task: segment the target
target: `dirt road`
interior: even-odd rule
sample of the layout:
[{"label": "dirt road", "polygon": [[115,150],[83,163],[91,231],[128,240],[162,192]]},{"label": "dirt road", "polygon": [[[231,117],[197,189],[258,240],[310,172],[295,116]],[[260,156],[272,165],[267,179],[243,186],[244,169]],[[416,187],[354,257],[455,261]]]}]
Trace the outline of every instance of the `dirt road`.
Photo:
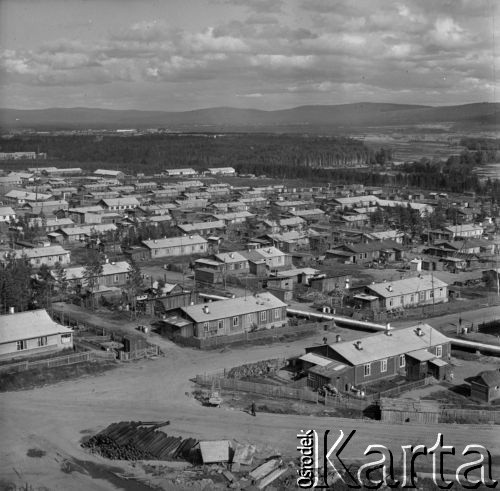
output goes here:
[{"label": "dirt road", "polygon": [[[301,429],[332,430],[332,435],[341,428],[346,432],[356,428],[357,433],[343,455],[349,458],[361,458],[367,444],[382,443],[395,450],[402,445],[419,443],[431,445],[435,442],[437,433],[443,432],[446,444],[454,444],[460,453],[467,443],[480,443],[487,446],[496,459],[500,454],[500,427],[444,425],[417,425],[397,426],[368,421],[288,415],[259,414],[254,419],[244,412],[202,407],[190,394],[193,384],[188,380],[198,373],[231,367],[247,362],[295,354],[302,351],[305,344],[316,342],[316,338],[269,346],[235,349],[219,352],[202,352],[178,347],[165,341],[166,355],[159,359],[125,365],[102,376],[66,382],[43,388],[0,395],[0,426],[2,433],[0,480],[31,484],[61,490],[84,489],[117,489],[113,484],[102,479],[90,481],[91,477],[83,473],[66,473],[61,471],[61,463],[68,458],[104,462],[98,457],[89,456],[78,445],[83,435],[100,430],[112,422],[124,420],[170,420],[169,433],[205,439],[229,439],[256,444],[261,452],[272,454],[278,451],[291,458],[296,457],[296,432]],[[31,458],[26,455],[29,448],[39,448],[48,452],[43,458]],[[113,462],[127,470],[133,470],[128,466]]]}]

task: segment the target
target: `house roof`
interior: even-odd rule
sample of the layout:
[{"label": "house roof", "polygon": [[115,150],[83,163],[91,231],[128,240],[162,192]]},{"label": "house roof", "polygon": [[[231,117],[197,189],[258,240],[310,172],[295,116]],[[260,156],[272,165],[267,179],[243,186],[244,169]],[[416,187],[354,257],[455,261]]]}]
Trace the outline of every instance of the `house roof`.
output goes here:
[{"label": "house roof", "polygon": [[1,206],[3,207],[0,207],[0,216],[14,215],[16,214],[14,210],[10,207],[6,206],[6,207]]},{"label": "house roof", "polygon": [[57,334],[72,333],[72,330],[53,321],[44,309],[0,316],[0,344],[4,344],[19,341],[17,340],[29,339]]},{"label": "house roof", "polygon": [[101,169],[99,169],[95,171],[94,174],[99,175],[111,176],[115,176],[115,177],[123,174],[124,173],[120,171]]},{"label": "house roof", "polygon": [[227,264],[239,262],[245,262],[248,260],[243,255],[238,252],[234,251],[235,252],[228,252],[215,254],[215,257],[220,261]]},{"label": "house roof", "polygon": [[113,231],[117,229],[115,224],[109,223],[111,224],[96,224],[78,227],[66,228],[61,228],[60,231],[63,235],[69,236],[76,235],[90,235],[93,233],[99,233],[109,231]]},{"label": "house roof", "polygon": [[105,204],[107,206],[139,206],[140,202],[134,197],[123,197],[119,198],[105,198],[100,201]]},{"label": "house roof", "polygon": [[289,212],[293,215],[299,217],[306,216],[322,215],[326,212],[320,209],[316,208],[314,209],[309,209],[303,210],[293,211]]},{"label": "house roof", "polygon": [[24,249],[11,250],[4,252],[4,258],[12,254],[17,260],[25,256],[29,259],[60,255],[66,255],[70,253],[62,247],[58,245],[53,246],[43,247]]},{"label": "house roof", "polygon": [[419,275],[419,276],[388,282],[367,285],[367,288],[381,297],[388,298],[403,295],[412,294],[433,289],[447,287],[447,283],[440,280],[432,275]]},{"label": "house roof", "polygon": [[179,224],[178,227],[182,230],[187,233],[196,231],[200,230],[215,229],[213,228],[219,229],[226,228],[224,221],[220,220],[212,220],[214,221],[200,222],[184,224]]},{"label": "house roof", "polygon": [[[192,306],[183,307],[180,309],[196,323],[205,322],[241,315],[253,313],[275,308],[286,307],[286,304],[270,293],[265,292],[257,295],[249,296],[217,301],[206,304],[200,304]],[[204,307],[208,307],[208,313],[203,312]]]},{"label": "house roof", "polygon": [[346,250],[355,253],[360,253],[378,251],[384,249],[392,249],[400,251],[404,248],[399,244],[391,240],[383,240],[385,241],[353,244],[345,244],[338,247],[332,250]]},{"label": "house roof", "polygon": [[153,240],[146,240],[141,242],[150,249],[155,249],[173,247],[190,245],[197,244],[206,244],[207,242],[205,239],[198,235],[193,235],[189,236],[184,236],[168,238]]},{"label": "house roof", "polygon": [[465,232],[481,230],[482,231],[484,230],[482,226],[477,225],[473,224],[465,224],[461,225],[457,225],[444,227],[444,230],[449,231],[455,234],[459,234]]},{"label": "house roof", "polygon": [[332,363],[332,360],[321,356],[314,353],[307,353],[303,355],[298,358],[302,361],[313,363],[314,365],[325,366],[326,366]]},{"label": "house roof", "polygon": [[490,370],[488,371],[481,372],[474,382],[484,386],[493,387],[500,386],[500,370]]},{"label": "house roof", "polygon": [[[128,273],[130,270],[130,266],[128,262],[124,261],[113,263],[107,263],[103,264],[103,271],[100,276],[107,276],[115,274],[119,274]],[[82,266],[75,267],[65,268],[66,276],[68,280],[78,280],[84,277],[85,268],[86,267]]]},{"label": "house roof", "polygon": [[[425,350],[431,347],[448,343],[450,339],[429,325],[421,324],[404,328],[391,330],[391,336],[386,335],[386,333],[378,333],[361,339],[361,350],[356,347],[356,340],[337,343],[329,345],[330,349],[337,353],[350,364],[354,366],[367,363],[402,354],[409,354],[421,350]],[[420,328],[423,335],[417,335],[417,328]]]}]

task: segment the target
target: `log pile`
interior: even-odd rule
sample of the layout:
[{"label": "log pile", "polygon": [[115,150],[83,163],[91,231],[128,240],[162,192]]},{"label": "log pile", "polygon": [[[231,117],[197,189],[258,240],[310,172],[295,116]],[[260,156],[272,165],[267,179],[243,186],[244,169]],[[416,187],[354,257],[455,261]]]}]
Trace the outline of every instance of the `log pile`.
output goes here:
[{"label": "log pile", "polygon": [[91,452],[100,454],[104,457],[114,460],[174,460],[188,457],[190,451],[197,441],[191,438],[186,439],[170,436],[157,429],[170,423],[168,422],[161,423],[149,422],[120,422],[112,424],[82,444],[82,448],[88,448]]}]

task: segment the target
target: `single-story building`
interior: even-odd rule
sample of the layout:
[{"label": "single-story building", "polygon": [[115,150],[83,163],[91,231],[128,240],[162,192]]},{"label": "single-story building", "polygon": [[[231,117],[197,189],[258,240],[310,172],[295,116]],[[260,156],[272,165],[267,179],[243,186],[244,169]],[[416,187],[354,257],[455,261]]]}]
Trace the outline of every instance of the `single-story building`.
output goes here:
[{"label": "single-story building", "polygon": [[10,258],[21,259],[25,256],[34,268],[39,268],[44,264],[50,267],[55,266],[55,264],[59,262],[62,266],[70,263],[70,252],[55,244],[54,246],[19,249],[5,251],[0,257],[0,264],[5,262]]},{"label": "single-story building", "polygon": [[41,354],[69,348],[73,348],[73,332],[72,330],[53,321],[48,314],[46,310],[37,310],[4,315],[0,316],[0,359],[5,360],[9,359],[33,356],[37,356]]},{"label": "single-story building", "polygon": [[208,250],[208,241],[199,235],[191,235],[189,236],[184,236],[160,239],[148,240],[143,241],[142,244],[150,250],[150,258],[179,256],[195,254],[205,255]]},{"label": "single-story building", "polygon": [[476,377],[470,381],[470,394],[472,399],[482,402],[486,402],[489,403],[500,398],[500,370],[489,370],[481,373]]},{"label": "single-story building", "polygon": [[373,382],[383,379],[404,375],[413,380],[422,378],[431,375],[442,381],[450,371],[448,361],[451,353],[450,340],[440,332],[429,325],[423,324],[383,332],[367,336],[363,339],[316,346],[306,348],[306,353],[312,353],[331,360],[331,365],[308,368],[308,385],[315,388],[328,384],[332,384],[340,391],[349,391],[352,387],[361,388]]},{"label": "single-story building", "polygon": [[11,220],[15,220],[16,218],[16,214],[14,210],[11,207],[7,206],[0,206],[0,223],[10,222]]},{"label": "single-story building", "polygon": [[192,337],[203,339],[218,336],[228,336],[250,331],[267,329],[284,326],[288,324],[286,309],[287,305],[270,293],[261,293],[250,296],[240,297],[203,304],[194,305],[180,308],[173,312],[173,317],[164,321],[172,337]]},{"label": "single-story building", "polygon": [[[103,287],[123,287],[126,283],[129,276],[130,266],[128,262],[124,261],[103,264],[103,270],[96,281],[96,286]],[[73,267],[65,268],[66,277],[70,285],[75,288],[76,286],[82,287],[86,286],[85,273],[85,267],[81,266]]]},{"label": "single-story building", "polygon": [[365,293],[379,297],[379,305],[380,309],[391,310],[399,308],[408,308],[448,302],[448,284],[430,275],[419,274],[418,276],[394,281],[373,284],[365,286]]}]

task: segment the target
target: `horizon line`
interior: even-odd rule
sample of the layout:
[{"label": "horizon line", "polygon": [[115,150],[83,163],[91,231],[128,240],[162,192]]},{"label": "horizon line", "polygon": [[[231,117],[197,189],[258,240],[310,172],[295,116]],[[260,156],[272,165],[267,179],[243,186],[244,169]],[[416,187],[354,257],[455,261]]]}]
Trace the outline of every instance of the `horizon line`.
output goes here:
[{"label": "horizon line", "polygon": [[0,107],[0,111],[33,111],[56,110],[72,110],[81,109],[105,111],[126,111],[182,113],[206,110],[223,109],[246,110],[264,112],[272,112],[290,110],[307,107],[337,107],[361,105],[382,105],[405,106],[413,106],[416,108],[435,108],[458,107],[463,107],[471,105],[488,104],[500,104],[500,101],[481,101],[453,104],[436,105],[413,103],[385,102],[363,101],[355,102],[332,104],[304,104],[277,109],[264,109],[249,107],[225,106],[219,106],[201,107],[193,109],[176,110],[162,109],[148,109],[126,108],[106,108],[90,106],[54,106],[39,108],[28,108]]}]

